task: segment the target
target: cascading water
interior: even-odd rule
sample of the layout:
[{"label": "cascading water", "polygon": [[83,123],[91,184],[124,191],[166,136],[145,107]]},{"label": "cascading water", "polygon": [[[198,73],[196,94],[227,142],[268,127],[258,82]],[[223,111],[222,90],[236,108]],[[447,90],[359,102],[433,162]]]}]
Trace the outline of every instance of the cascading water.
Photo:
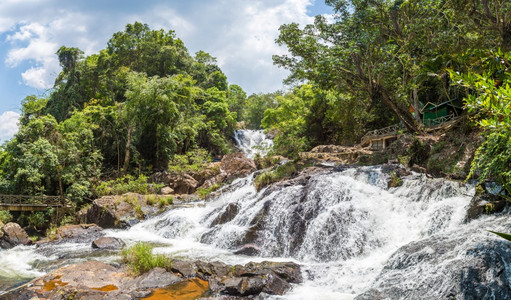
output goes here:
[{"label": "cascading water", "polygon": [[[484,216],[469,223],[465,222],[467,208],[475,190],[470,185],[414,174],[404,177],[402,187],[387,188],[389,176],[384,167],[355,167],[342,169],[328,168],[305,174],[289,181],[269,186],[257,192],[253,185],[254,174],[237,180],[220,190],[217,196],[189,207],[176,208],[125,230],[108,230],[106,235],[118,237],[131,244],[141,240],[156,244],[155,251],[186,259],[217,260],[232,264],[243,264],[253,260],[293,261],[302,265],[305,282],[296,286],[283,298],[290,299],[416,299],[437,299],[452,295],[458,299],[506,298],[505,289],[511,290],[511,247],[482,229],[511,232],[508,215]],[[50,249],[22,247],[0,252],[0,276],[13,277],[13,268],[5,267],[24,260],[16,271],[26,278],[66,264],[88,259],[92,255],[89,244],[74,244]],[[235,255],[235,251],[248,245],[260,253],[256,256]],[[93,258],[114,261],[116,255]],[[505,291],[499,294],[499,286]],[[77,250],[70,254],[70,248]]]},{"label": "cascading water", "polygon": [[253,159],[257,154],[264,156],[273,145],[273,141],[267,137],[267,135],[261,130],[236,130],[234,133],[234,138],[237,143],[239,148],[245,153],[246,157]]}]

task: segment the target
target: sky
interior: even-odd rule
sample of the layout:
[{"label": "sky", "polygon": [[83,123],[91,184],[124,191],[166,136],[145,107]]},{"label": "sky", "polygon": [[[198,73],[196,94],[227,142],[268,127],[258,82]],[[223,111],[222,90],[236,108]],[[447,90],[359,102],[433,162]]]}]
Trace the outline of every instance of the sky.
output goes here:
[{"label": "sky", "polygon": [[216,57],[230,84],[239,84],[248,94],[272,92],[283,88],[282,82],[288,72],[273,65],[271,55],[286,53],[285,48],[277,46],[274,41],[278,36],[279,25],[296,22],[302,25],[313,23],[313,16],[320,14],[329,14],[333,11],[320,0],[144,0],[0,0],[0,143],[16,134],[22,99],[29,95],[45,96],[50,91],[54,81],[60,70],[56,52],[60,46],[77,47],[89,55],[104,49],[113,33],[124,30],[126,24],[138,21],[149,25],[151,29],[175,30],[177,37],[182,39],[191,54],[203,50]]}]

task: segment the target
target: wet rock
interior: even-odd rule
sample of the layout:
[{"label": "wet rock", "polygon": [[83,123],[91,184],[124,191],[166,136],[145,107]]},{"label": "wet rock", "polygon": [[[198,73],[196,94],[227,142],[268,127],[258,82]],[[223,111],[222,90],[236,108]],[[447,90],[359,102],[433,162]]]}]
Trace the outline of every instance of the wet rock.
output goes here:
[{"label": "wet rock", "polygon": [[2,236],[0,242],[0,247],[6,249],[12,248],[19,245],[28,245],[33,244],[29,237],[27,233],[21,228],[19,224],[11,222],[6,224],[1,228]]},{"label": "wet rock", "polygon": [[502,212],[507,205],[507,201],[502,197],[488,193],[484,192],[483,194],[479,195],[475,195],[471,200],[469,207],[467,211],[466,221],[474,220],[485,214],[491,214],[495,213]]},{"label": "wet rock", "polygon": [[126,244],[120,239],[112,237],[102,237],[98,239],[97,239],[92,242],[92,248],[104,250],[118,250],[123,248]]},{"label": "wet rock", "polygon": [[171,270],[172,272],[181,274],[183,277],[188,278],[196,277],[197,275],[197,267],[192,263],[184,261],[178,260],[174,260],[172,264]]},{"label": "wet rock", "polygon": [[219,215],[218,216],[212,223],[211,226],[219,225],[220,224],[224,224],[230,221],[235,218],[239,211],[239,206],[235,203],[229,203],[225,208],[223,213]]},{"label": "wet rock", "polygon": [[237,255],[256,256],[260,254],[261,252],[261,250],[257,245],[253,244],[247,244],[236,250],[233,253]]},{"label": "wet rock", "polygon": [[129,290],[133,290],[148,289],[165,287],[179,282],[183,281],[184,279],[170,272],[168,272],[162,268],[155,268],[150,271],[134,279],[126,285],[130,286]]},{"label": "wet rock", "polygon": [[489,239],[475,227],[498,226],[496,220],[484,224],[480,224],[463,232],[457,231],[449,233],[436,235],[426,239],[405,245],[395,252],[387,262],[370,289],[355,298],[359,300],[378,299],[511,299],[511,271],[510,267],[511,259],[511,249],[508,242],[494,238]]},{"label": "wet rock", "polygon": [[55,234],[46,239],[37,242],[37,245],[40,246],[49,243],[71,243],[69,242],[78,243],[90,243],[103,235],[103,229],[95,224],[80,224],[78,225],[67,225],[59,227],[56,231]]},{"label": "wet rock", "polygon": [[[40,278],[34,280],[28,285],[8,295],[5,299],[30,299],[35,296],[50,299],[76,299],[79,294],[79,299],[138,299],[148,296],[155,289],[168,287],[184,281],[184,278],[198,277],[209,282],[209,290],[208,294],[216,299],[238,299],[237,297],[247,297],[256,296],[262,293],[277,295],[281,295],[290,289],[290,282],[301,282],[301,278],[296,277],[295,272],[300,272],[300,267],[292,263],[280,263],[274,262],[252,263],[242,266],[231,266],[221,262],[210,262],[196,261],[188,262],[175,260],[170,271],[160,268],[155,268],[144,274],[134,278],[130,274],[125,267],[119,267],[96,261],[92,261],[62,268]],[[294,271],[285,271],[290,268]]]}]

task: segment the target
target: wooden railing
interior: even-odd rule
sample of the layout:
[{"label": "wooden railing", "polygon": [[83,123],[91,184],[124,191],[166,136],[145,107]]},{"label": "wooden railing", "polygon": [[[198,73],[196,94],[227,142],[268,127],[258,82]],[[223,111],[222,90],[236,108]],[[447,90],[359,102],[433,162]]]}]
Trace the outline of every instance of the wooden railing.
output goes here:
[{"label": "wooden railing", "polygon": [[10,195],[0,194],[0,205],[22,206],[26,205],[27,206],[35,206],[33,205],[42,206],[53,207],[62,206],[66,206],[69,200],[64,197],[58,196],[51,196],[41,195],[37,196],[21,195]]},{"label": "wooden railing", "polygon": [[455,119],[459,117],[459,116],[453,113],[451,114],[434,119],[432,119],[424,120],[423,124],[427,127],[433,127],[441,124]]},{"label": "wooden railing", "polygon": [[364,141],[375,139],[380,137],[387,136],[397,135],[403,128],[401,124],[397,124],[383,128],[367,132],[362,138],[362,143],[366,142]]}]

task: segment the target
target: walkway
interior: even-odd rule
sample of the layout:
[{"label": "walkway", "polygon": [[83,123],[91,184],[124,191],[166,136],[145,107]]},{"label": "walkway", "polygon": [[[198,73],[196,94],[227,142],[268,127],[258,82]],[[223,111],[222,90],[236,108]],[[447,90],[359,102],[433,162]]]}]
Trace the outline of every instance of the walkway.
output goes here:
[{"label": "walkway", "polygon": [[59,196],[48,196],[42,195],[38,196],[18,195],[8,195],[0,194],[0,210],[19,211],[44,211],[48,208],[70,208],[69,200],[63,197]]}]

